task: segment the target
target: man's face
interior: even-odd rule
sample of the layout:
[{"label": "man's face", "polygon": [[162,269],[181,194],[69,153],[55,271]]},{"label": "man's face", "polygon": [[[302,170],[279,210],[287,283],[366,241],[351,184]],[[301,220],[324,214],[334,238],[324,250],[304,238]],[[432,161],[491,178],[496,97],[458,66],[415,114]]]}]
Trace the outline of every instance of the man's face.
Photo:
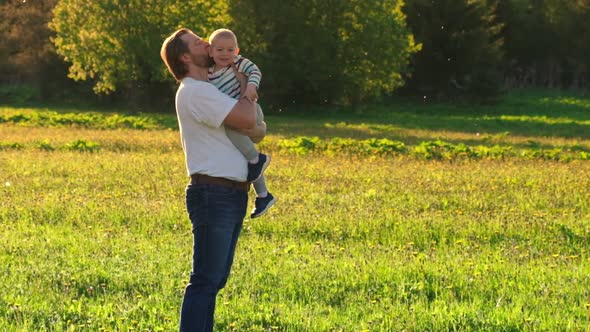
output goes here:
[{"label": "man's face", "polygon": [[189,55],[192,63],[198,67],[203,67],[208,68],[213,64],[213,60],[209,56],[209,43],[199,37],[193,33],[187,33],[179,37],[187,44],[189,51]]},{"label": "man's face", "polygon": [[228,66],[233,62],[235,58],[238,53],[238,48],[234,39],[221,37],[216,39],[213,44],[211,44],[209,49],[210,55],[214,60],[216,65],[219,67],[223,67]]}]

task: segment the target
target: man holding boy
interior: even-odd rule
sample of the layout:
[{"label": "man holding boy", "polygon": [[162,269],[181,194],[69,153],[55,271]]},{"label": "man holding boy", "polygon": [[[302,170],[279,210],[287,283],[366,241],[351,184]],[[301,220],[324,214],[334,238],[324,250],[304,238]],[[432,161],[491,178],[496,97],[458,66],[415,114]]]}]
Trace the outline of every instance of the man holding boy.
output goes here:
[{"label": "man holding boy", "polygon": [[256,125],[256,105],[244,97],[238,100],[225,95],[208,82],[208,69],[212,63],[208,53],[209,44],[191,31],[183,28],[175,32],[164,41],[161,50],[161,57],[170,72],[180,84],[176,96],[176,107],[187,170],[192,180],[186,189],[186,206],[193,228],[193,263],[190,281],[185,291],[181,310],[180,331],[212,331],[217,292],[224,287],[230,272],[236,246],[247,207],[249,185],[246,181],[248,172],[247,160],[226,136],[225,126],[251,137],[265,136],[266,124]]}]

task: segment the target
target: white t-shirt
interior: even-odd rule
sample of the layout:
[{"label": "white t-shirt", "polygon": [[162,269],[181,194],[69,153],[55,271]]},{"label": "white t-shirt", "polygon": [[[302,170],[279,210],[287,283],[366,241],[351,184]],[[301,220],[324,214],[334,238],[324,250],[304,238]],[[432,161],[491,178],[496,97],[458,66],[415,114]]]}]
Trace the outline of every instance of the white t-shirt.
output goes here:
[{"label": "white t-shirt", "polygon": [[176,107],[180,130],[181,140],[186,162],[188,175],[197,173],[244,182],[247,178],[247,162],[242,154],[227,137],[223,123],[223,121],[238,101],[222,93],[210,83],[186,77],[181,82],[176,94]]}]

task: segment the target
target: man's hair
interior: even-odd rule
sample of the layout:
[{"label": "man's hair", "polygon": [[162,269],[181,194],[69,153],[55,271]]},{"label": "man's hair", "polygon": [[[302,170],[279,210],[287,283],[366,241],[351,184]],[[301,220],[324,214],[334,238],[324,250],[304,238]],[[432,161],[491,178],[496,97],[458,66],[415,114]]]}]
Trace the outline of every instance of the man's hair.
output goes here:
[{"label": "man's hair", "polygon": [[237,37],[236,36],[232,31],[228,29],[222,28],[223,29],[218,29],[216,30],[210,35],[208,40],[210,44],[214,43],[216,39],[223,38],[227,38],[232,39],[236,42],[236,47],[238,47]]},{"label": "man's hair", "polygon": [[168,69],[177,81],[182,80],[188,72],[186,65],[179,59],[181,55],[189,52],[188,46],[181,38],[184,34],[193,32],[190,29],[182,28],[173,33],[167,38],[163,42],[160,53],[162,59]]}]

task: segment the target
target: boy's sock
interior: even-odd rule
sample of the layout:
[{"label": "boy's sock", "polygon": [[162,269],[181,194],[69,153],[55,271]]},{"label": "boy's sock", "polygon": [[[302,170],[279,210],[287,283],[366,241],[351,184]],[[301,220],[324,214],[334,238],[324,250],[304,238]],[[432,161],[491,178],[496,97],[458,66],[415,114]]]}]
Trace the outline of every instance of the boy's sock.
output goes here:
[{"label": "boy's sock", "polygon": [[254,164],[258,163],[259,159],[259,158],[258,154],[255,158],[248,161],[250,164]]},{"label": "boy's sock", "polygon": [[263,198],[267,196],[268,194],[268,189],[266,184],[265,177],[263,174],[260,178],[252,183],[255,192],[257,197]]}]

